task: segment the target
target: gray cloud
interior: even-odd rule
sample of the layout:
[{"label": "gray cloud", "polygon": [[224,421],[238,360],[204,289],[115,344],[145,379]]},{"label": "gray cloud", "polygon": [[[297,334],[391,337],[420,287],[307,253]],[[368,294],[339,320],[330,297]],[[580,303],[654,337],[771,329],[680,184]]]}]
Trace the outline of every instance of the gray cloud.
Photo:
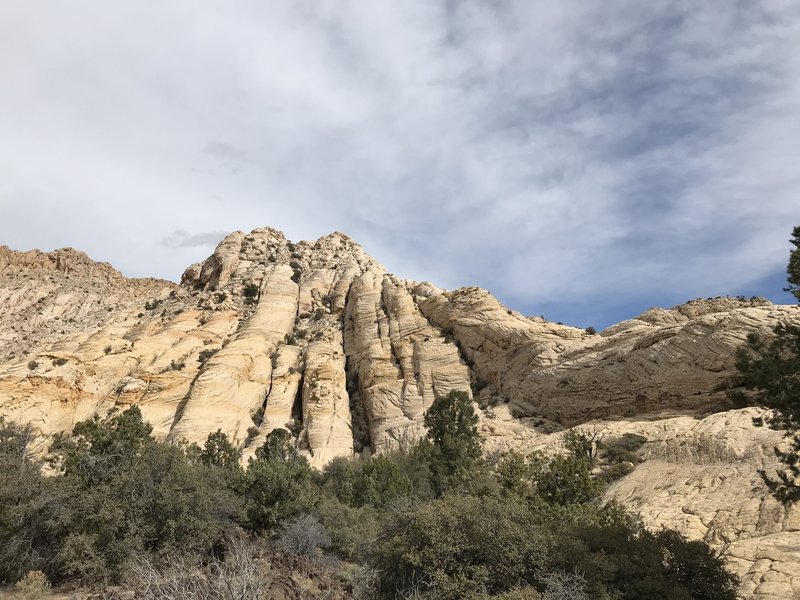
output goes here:
[{"label": "gray cloud", "polygon": [[616,2],[425,2],[239,2],[200,8],[188,0],[151,7],[86,0],[78,6],[8,0],[0,8],[0,239],[17,247],[75,245],[131,274],[176,278],[186,265],[202,258],[216,239],[192,232],[223,232],[272,225],[294,239],[314,238],[334,230],[346,231],[398,275],[435,281],[447,287],[480,284],[523,311],[579,324],[602,325],[652,305],[702,296],[750,291],[769,295],[787,258],[789,233],[800,212],[800,34],[800,5],[793,1]]},{"label": "gray cloud", "polygon": [[161,240],[161,244],[166,247],[176,248],[215,247],[229,232],[205,232],[192,234],[184,230],[175,230],[171,235]]}]

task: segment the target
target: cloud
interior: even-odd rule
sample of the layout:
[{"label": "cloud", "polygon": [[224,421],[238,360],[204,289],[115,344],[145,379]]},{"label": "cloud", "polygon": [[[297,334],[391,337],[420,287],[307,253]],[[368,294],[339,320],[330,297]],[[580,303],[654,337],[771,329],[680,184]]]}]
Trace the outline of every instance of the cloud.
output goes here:
[{"label": "cloud", "polygon": [[171,248],[215,247],[229,232],[205,232],[192,234],[184,230],[175,230],[173,234],[161,240],[161,244],[166,247]]},{"label": "cloud", "polygon": [[605,3],[505,1],[366,3],[356,1],[264,3],[255,0],[201,7],[187,0],[151,7],[86,0],[77,5],[9,0],[0,7],[0,240],[17,247],[72,245],[114,264],[128,274],[174,278],[227,232],[271,225],[295,239],[311,239],[335,230],[344,230],[395,273],[448,286],[481,285],[523,312],[598,327],[655,305],[744,290],[781,299],[771,288],[788,257],[788,236],[800,212],[800,4],[786,0],[763,3],[717,0],[700,3],[620,0]]}]

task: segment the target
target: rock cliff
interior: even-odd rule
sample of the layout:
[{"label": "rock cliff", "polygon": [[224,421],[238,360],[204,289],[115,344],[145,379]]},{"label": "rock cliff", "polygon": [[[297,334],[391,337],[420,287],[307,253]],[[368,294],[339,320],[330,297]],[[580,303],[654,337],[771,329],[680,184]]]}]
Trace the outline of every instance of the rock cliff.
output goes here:
[{"label": "rock cliff", "polygon": [[669,525],[720,547],[744,579],[743,592],[761,600],[799,592],[800,546],[798,514],[773,503],[760,483],[756,470],[769,464],[778,433],[752,427],[748,411],[725,411],[725,390],[736,384],[733,353],[751,331],[766,331],[781,320],[800,321],[800,309],[759,300],[714,299],[694,301],[671,309],[653,309],[596,334],[516,313],[479,287],[450,291],[393,276],[345,234],[335,233],[311,242],[290,243],[278,230],[265,228],[228,235],[209,258],[186,269],[179,284],[151,279],[133,280],[75,250],[17,252],[0,246],[0,416],[33,423],[44,435],[66,430],[93,413],[138,404],[159,437],[201,442],[213,431],[223,430],[250,456],[275,427],[292,431],[297,446],[317,468],[336,457],[381,452],[411,445],[423,435],[422,416],[436,397],[456,388],[469,391],[479,407],[488,450],[558,448],[559,430],[584,423],[607,432],[634,431],[648,437],[648,459],[608,493],[640,511],[648,526]]}]

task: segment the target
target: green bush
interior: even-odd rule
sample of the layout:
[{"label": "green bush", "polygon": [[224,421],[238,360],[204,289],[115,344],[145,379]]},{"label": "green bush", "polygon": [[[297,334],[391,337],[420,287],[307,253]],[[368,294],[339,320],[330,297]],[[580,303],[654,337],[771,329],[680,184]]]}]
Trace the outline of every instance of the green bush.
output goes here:
[{"label": "green bush", "polygon": [[608,467],[603,468],[599,476],[600,480],[606,483],[611,483],[624,477],[634,471],[634,466],[633,466],[627,462],[619,462],[606,466]]},{"label": "green bush", "polygon": [[545,543],[540,531],[531,525],[529,516],[524,507],[513,500],[489,496],[481,498],[470,496],[446,495],[441,498],[392,516],[378,538],[372,564],[378,574],[379,588],[384,597],[391,598],[395,593],[410,594],[416,590],[437,599],[462,599],[477,593],[499,594],[537,580],[537,574],[545,559]]},{"label": "green bush", "polygon": [[[416,596],[425,598],[600,599],[734,600],[736,582],[705,543],[687,541],[672,531],[648,533],[616,503],[599,504],[603,483],[592,477],[585,437],[575,436],[569,456],[509,455],[497,460],[482,460],[471,402],[466,394],[456,392],[437,402],[425,418],[429,437],[414,450],[358,460],[335,459],[320,473],[315,473],[298,453],[293,435],[283,428],[272,431],[243,471],[240,451],[221,430],[209,435],[203,447],[155,442],[137,407],[78,423],[70,436],[58,436],[52,447],[53,464],[60,475],[44,478],[32,456],[33,430],[0,421],[0,584],[12,584],[29,571],[40,570],[55,584],[70,579],[89,586],[118,581],[129,564],[180,566],[174,576],[197,576],[195,583],[203,587],[204,565],[224,566],[218,559],[239,542],[225,534],[243,525],[254,538],[270,534],[276,546],[297,561],[319,556],[326,545],[341,558],[360,563],[365,577],[351,577],[354,593],[371,589],[377,599]],[[643,437],[623,436],[606,445],[632,453],[644,443]],[[599,477],[604,480],[630,465],[612,462]]]},{"label": "green bush", "polygon": [[603,440],[601,447],[603,451],[604,458],[611,463],[616,463],[629,462],[635,464],[641,461],[636,453],[647,441],[646,437],[639,435],[630,433],[626,433],[619,437],[614,437]]},{"label": "green bush", "polygon": [[242,451],[235,447],[230,441],[227,435],[219,429],[215,433],[209,434],[203,448],[199,454],[200,460],[204,465],[211,467],[220,467],[226,469],[238,469],[242,456]]},{"label": "green bush", "polygon": [[673,532],[666,537],[648,532],[639,526],[624,523],[598,524],[565,523],[553,525],[558,542],[551,545],[548,554],[550,572],[582,573],[586,580],[585,592],[591,598],[604,598],[609,597],[634,600],[649,598],[669,600],[734,600],[736,596],[736,579],[724,570],[723,563],[704,542],[690,542]]},{"label": "green bush", "polygon": [[594,479],[591,474],[591,465],[586,460],[572,456],[552,458],[547,464],[539,466],[534,476],[536,493],[548,503],[563,505],[587,503],[597,500],[601,494],[604,487],[602,483]]},{"label": "green bush", "polygon": [[76,424],[71,437],[59,436],[50,449],[63,476],[43,478],[27,466],[27,459],[16,464],[28,471],[23,479],[19,470],[3,469],[4,477],[16,474],[16,502],[10,504],[7,497],[0,498],[0,514],[15,519],[12,526],[0,525],[0,552],[12,554],[1,576],[6,577],[34,568],[41,569],[54,581],[75,577],[87,585],[116,581],[122,574],[122,566],[134,556],[195,552],[208,548],[221,534],[223,529],[240,518],[238,500],[225,486],[225,482],[202,465],[189,460],[183,447],[154,442],[150,436],[151,427],[143,421],[137,406],[105,418],[96,417]]},{"label": "green bush", "polygon": [[343,559],[365,563],[372,554],[374,544],[380,531],[382,515],[380,511],[368,506],[357,508],[348,505],[335,498],[323,496],[314,511],[331,540],[331,550]]},{"label": "green bush", "polygon": [[482,453],[482,439],[477,429],[478,418],[475,414],[470,397],[466,392],[452,390],[447,396],[436,399],[423,418],[428,435],[421,445],[421,454],[427,459],[431,473],[431,482],[437,495],[446,490],[466,485],[480,460]]},{"label": "green bush", "polygon": [[291,442],[291,435],[286,429],[277,429],[269,433],[263,446],[257,449],[255,457],[249,460],[244,483],[244,496],[246,504],[248,527],[257,532],[270,531],[280,523],[303,513],[311,513],[317,502],[317,494],[314,489],[313,472],[306,460],[298,455]]}]

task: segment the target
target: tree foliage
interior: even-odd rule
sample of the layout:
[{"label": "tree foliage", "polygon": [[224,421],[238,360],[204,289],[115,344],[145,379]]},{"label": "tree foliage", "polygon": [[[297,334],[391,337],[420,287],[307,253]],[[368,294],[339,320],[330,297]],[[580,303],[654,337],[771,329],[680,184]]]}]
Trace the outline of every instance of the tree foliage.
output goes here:
[{"label": "tree foliage", "polygon": [[735,581],[704,542],[688,542],[674,532],[648,533],[616,503],[600,504],[601,484],[591,476],[592,458],[583,439],[576,437],[572,453],[560,457],[509,455],[497,461],[482,460],[475,416],[467,393],[460,392],[438,400],[426,417],[429,437],[415,450],[356,460],[336,459],[317,475],[299,453],[290,431],[274,430],[242,470],[239,449],[220,431],[211,434],[203,446],[156,442],[137,408],[76,424],[72,436],[60,438],[52,449],[61,474],[43,478],[31,451],[32,430],[0,422],[0,583],[12,583],[29,571],[40,570],[56,584],[70,578],[86,586],[119,581],[130,564],[139,565],[159,590],[212,585],[224,572],[242,582],[233,562],[242,558],[248,585],[262,585],[256,563],[237,552],[244,538],[229,535],[241,526],[253,540],[266,540],[292,561],[317,560],[326,550],[359,564],[372,575],[359,584],[377,599],[403,597],[525,600],[549,598],[732,600]]},{"label": "tree foliage", "polygon": [[424,417],[424,423],[427,430],[427,437],[422,447],[428,458],[435,492],[440,494],[449,489],[461,486],[467,483],[474,468],[482,455],[482,440],[477,428],[478,417],[475,413],[469,395],[463,391],[452,390],[445,396],[436,399]]},{"label": "tree foliage", "polygon": [[280,523],[310,510],[315,506],[317,500],[313,491],[312,471],[306,460],[298,455],[291,443],[291,436],[286,429],[277,429],[269,433],[263,446],[256,451],[255,457],[249,460],[245,476],[244,491],[247,515],[247,526],[258,532],[270,531]]},{"label": "tree foliage", "polygon": [[[746,344],[737,351],[736,364],[745,388],[756,391],[755,402],[776,412],[769,420],[773,426],[786,428],[789,450],[776,448],[775,453],[784,468],[776,474],[762,472],[762,477],[775,496],[782,501],[788,503],[800,500],[800,405],[800,326],[789,323],[778,323],[773,330],[773,336],[767,340],[755,333],[748,335]],[[791,292],[800,302],[800,227],[795,227],[791,239],[794,248],[791,252],[787,269],[789,286],[785,290]],[[745,404],[745,396],[738,391],[728,394],[736,406]]]},{"label": "tree foliage", "polygon": [[230,441],[227,435],[218,429],[215,433],[209,434],[199,455],[200,459],[206,466],[215,467],[220,467],[224,469],[238,469],[242,456],[242,451],[233,445]]}]

